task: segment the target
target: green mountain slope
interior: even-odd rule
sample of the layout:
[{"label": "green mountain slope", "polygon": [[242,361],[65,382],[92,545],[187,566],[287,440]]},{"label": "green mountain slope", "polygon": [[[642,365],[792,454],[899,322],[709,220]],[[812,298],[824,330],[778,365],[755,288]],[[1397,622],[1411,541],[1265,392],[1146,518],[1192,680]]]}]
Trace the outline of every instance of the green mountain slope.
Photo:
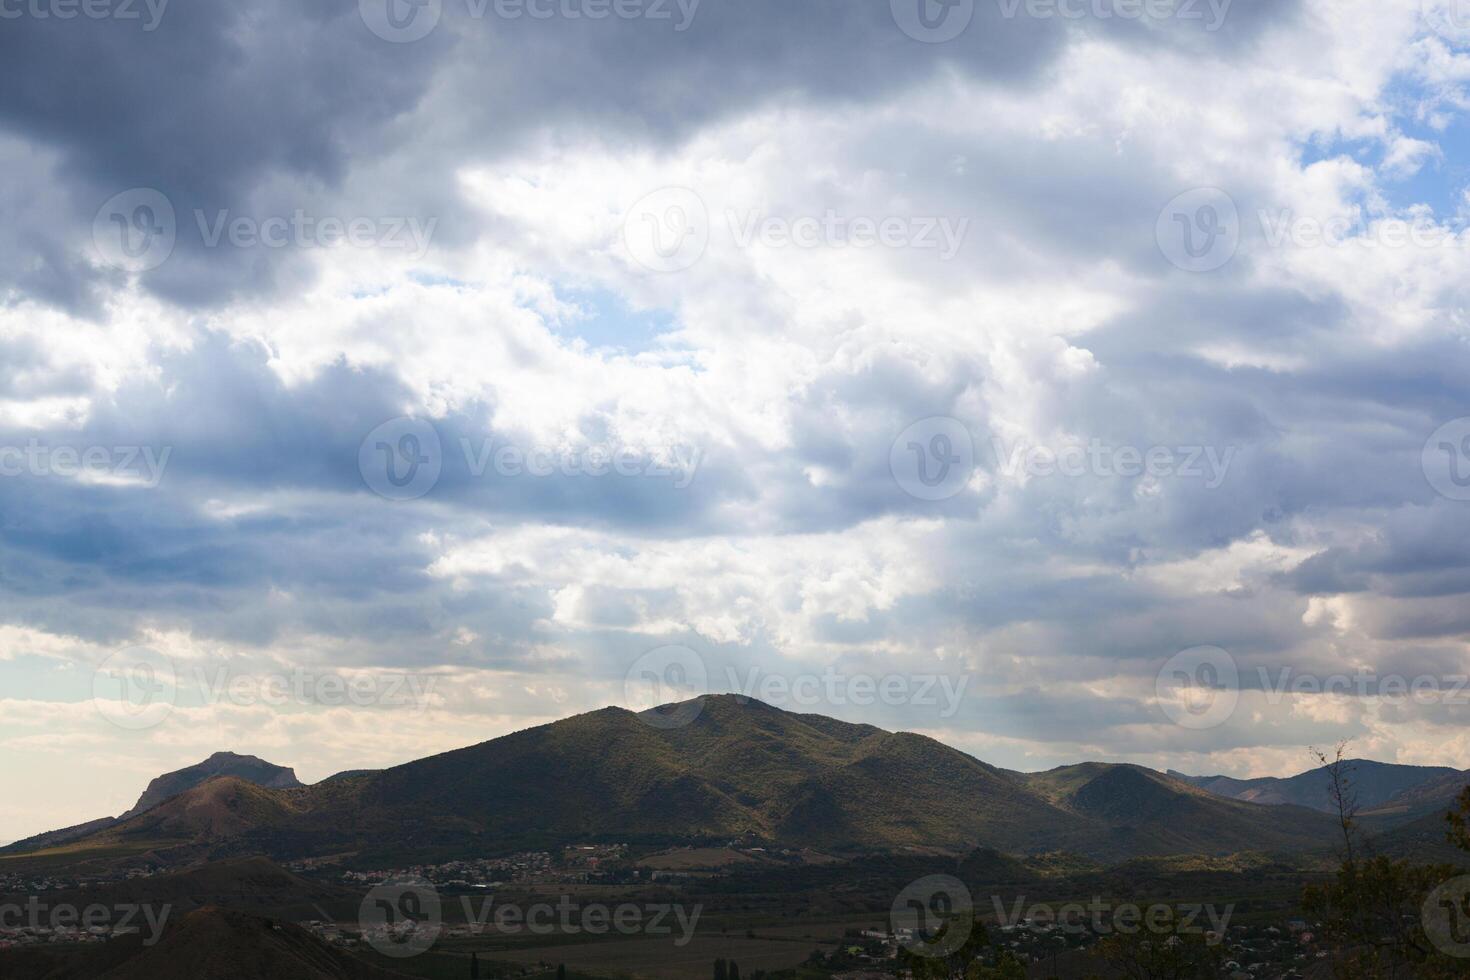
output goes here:
[{"label": "green mountain slope", "polygon": [[1089,764],[1028,775],[1000,770],[929,738],[778,710],[760,702],[728,695],[705,698],[675,709],[696,716],[688,724],[667,728],[668,712],[639,715],[616,707],[596,711],[396,767],[300,787],[271,790],[231,776],[214,779],[101,834],[67,846],[89,853],[112,848],[135,854],[150,848],[165,859],[265,854],[279,858],[353,852],[370,859],[494,852],[596,839],[635,841],[752,838],[832,853],[913,852],[967,853],[978,847],[1018,855],[1065,851],[1108,862],[1146,856],[1298,852],[1331,843],[1333,824],[1328,816],[1299,807],[1265,807],[1218,797],[1172,777],[1136,766]]}]

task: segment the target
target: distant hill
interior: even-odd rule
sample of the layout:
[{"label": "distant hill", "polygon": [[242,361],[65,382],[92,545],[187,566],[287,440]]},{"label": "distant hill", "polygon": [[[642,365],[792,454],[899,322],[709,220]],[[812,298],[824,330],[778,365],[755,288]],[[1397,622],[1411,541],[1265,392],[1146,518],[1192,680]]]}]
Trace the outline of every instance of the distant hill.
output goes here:
[{"label": "distant hill", "polygon": [[157,777],[151,781],[132,808],[117,817],[104,817],[70,827],[44,833],[0,847],[0,854],[29,852],[58,847],[105,831],[135,816],[142,814],[211,779],[221,776],[230,776],[271,788],[290,788],[302,786],[292,769],[277,766],[253,756],[244,756],[229,752],[218,752],[198,764]]},{"label": "distant hill", "polygon": [[[1447,803],[1470,781],[1470,775],[1448,767],[1410,766],[1364,760],[1349,760],[1347,766],[1360,809],[1366,812],[1394,806],[1414,807],[1421,813],[1423,807]],[[1326,770],[1320,767],[1291,777],[1269,777],[1245,780],[1222,776],[1193,777],[1171,771],[1170,775],[1220,796],[1267,805],[1295,804],[1330,813],[1334,808],[1330,795],[1330,779]]]},{"label": "distant hill", "polygon": [[1023,776],[1027,785],[1054,804],[1109,828],[1115,842],[1128,856],[1223,855],[1249,851],[1278,851],[1319,847],[1332,827],[1331,819],[1307,808],[1285,805],[1273,812],[1257,804],[1222,799],[1174,776],[1134,765],[1086,763]]},{"label": "distant hill", "polygon": [[1010,855],[1036,855],[1062,850],[1096,861],[1185,854],[1223,856],[1244,850],[1292,854],[1330,843],[1334,822],[1323,814],[1301,807],[1271,808],[1220,798],[1176,778],[1135,766],[1088,764],[1029,775],[1000,770],[932,739],[777,709],[758,701],[727,695],[706,697],[693,722],[678,728],[649,723],[668,717],[607,708],[385,770],[283,789],[265,788],[232,776],[217,777],[135,817],[66,846],[79,853],[146,855],[164,863],[256,853],[283,859],[353,852],[366,862],[511,850],[598,839],[652,842],[762,840],[834,854],[893,853],[966,854],[979,847]]},{"label": "distant hill", "polygon": [[253,756],[244,756],[229,752],[217,752],[201,763],[156,777],[149,785],[132,808],[119,816],[118,820],[126,820],[153,808],[217,776],[232,776],[267,788],[291,788],[303,785],[295,776],[294,770],[272,764]]}]

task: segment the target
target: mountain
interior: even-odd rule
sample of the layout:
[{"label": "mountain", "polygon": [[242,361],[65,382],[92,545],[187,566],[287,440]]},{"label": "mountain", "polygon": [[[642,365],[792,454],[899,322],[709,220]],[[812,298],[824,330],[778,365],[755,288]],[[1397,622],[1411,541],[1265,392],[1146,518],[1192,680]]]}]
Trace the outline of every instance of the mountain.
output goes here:
[{"label": "mountain", "polygon": [[[1188,776],[1170,771],[1170,775],[1220,796],[1267,805],[1295,804],[1330,813],[1335,809],[1330,796],[1330,778],[1326,768],[1321,767],[1290,777],[1268,777],[1245,780],[1222,776]],[[1383,806],[1395,797],[1432,782],[1458,779],[1465,780],[1466,775],[1448,767],[1409,766],[1364,760],[1349,760],[1347,766],[1360,808],[1366,811]]]},{"label": "mountain", "polygon": [[302,786],[292,769],[277,766],[253,756],[244,756],[229,752],[217,752],[201,763],[162,775],[152,780],[135,805],[116,819],[121,821],[149,810],[217,776],[235,777],[267,788],[292,788]]},{"label": "mountain", "polygon": [[[1064,850],[1102,861],[1177,854],[1223,855],[1242,850],[1293,853],[1329,844],[1334,824],[1328,816],[1300,807],[1270,808],[1219,798],[1184,781],[1136,766],[1089,764],[1030,775],[1003,771],[927,737],[776,709],[756,700],[723,694],[638,715],[620,708],[603,709],[385,770],[301,787],[269,789],[232,776],[215,777],[153,809],[70,845],[81,852],[143,855],[165,863],[259,853],[283,859],[355,852],[364,863],[547,847],[592,839],[633,841],[762,840],[834,854],[899,853],[965,854],[979,846],[1012,855]],[[694,716],[688,724],[668,728],[670,717]]]},{"label": "mountain", "polygon": [[44,833],[0,847],[0,854],[36,851],[56,847],[99,834],[160,805],[216,777],[227,776],[270,788],[284,789],[302,786],[292,769],[277,766],[253,756],[244,756],[229,752],[218,752],[198,764],[159,776],[152,780],[132,808],[117,817],[104,817],[70,827]]},{"label": "mountain", "polygon": [[73,826],[40,834],[0,847],[0,854],[55,847],[90,835],[114,825],[118,821],[112,817],[104,817]]},{"label": "mountain", "polygon": [[1223,799],[1174,776],[1134,765],[1085,763],[1022,776],[1028,786],[1055,805],[1110,829],[1114,842],[1131,856],[1196,854],[1219,855],[1248,851],[1306,849],[1321,846],[1333,820],[1307,808],[1287,804],[1271,810],[1254,803]]}]

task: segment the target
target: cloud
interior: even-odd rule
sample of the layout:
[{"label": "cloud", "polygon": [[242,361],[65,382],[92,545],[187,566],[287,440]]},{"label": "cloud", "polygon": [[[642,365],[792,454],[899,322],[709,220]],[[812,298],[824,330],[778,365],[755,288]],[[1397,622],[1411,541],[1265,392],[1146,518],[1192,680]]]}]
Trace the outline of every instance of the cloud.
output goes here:
[{"label": "cloud", "polygon": [[[83,718],[90,673],[104,651],[150,640],[207,669],[401,671],[453,679],[444,698],[386,747],[368,717],[193,704],[107,786],[124,806],[142,777],[232,747],[305,769],[386,764],[554,717],[626,698],[624,676],[643,652],[671,643],[695,649],[718,687],[758,676],[940,677],[962,694],[951,714],[917,703],[794,706],[932,734],[1018,768],[1100,757],[1245,774],[1299,766],[1299,746],[1357,734],[1385,758],[1441,759],[1459,708],[1265,696],[1260,671],[1326,676],[1344,664],[1445,678],[1466,670],[1463,502],[1435,484],[1432,433],[1465,412],[1464,238],[1422,182],[1458,180],[1451,123],[1463,108],[1464,50],[1414,11],[1368,1],[1230,4],[1221,22],[1127,20],[1105,2],[1072,19],[984,2],[953,41],[915,41],[882,3],[700,3],[684,31],[652,18],[507,17],[457,1],[419,42],[384,41],[346,0],[304,10],[268,1],[167,8],[155,31],[114,21],[20,19],[0,33],[0,161],[14,178],[0,189],[0,465],[21,467],[0,478],[0,670],[24,704],[0,738],[37,756],[87,743],[104,769],[142,744]],[[1242,669],[1240,708],[1218,729],[1185,732],[1161,710],[1155,674],[1179,649],[1224,647]],[[173,249],[139,272],[93,231],[103,202],[135,187],[159,190],[173,211]],[[1229,249],[1214,272],[1188,272],[1182,231]],[[1202,189],[1229,227],[1165,207]],[[902,468],[927,462],[959,468],[940,493]],[[164,214],[117,213],[153,249]],[[0,818],[42,830],[52,811]]]}]

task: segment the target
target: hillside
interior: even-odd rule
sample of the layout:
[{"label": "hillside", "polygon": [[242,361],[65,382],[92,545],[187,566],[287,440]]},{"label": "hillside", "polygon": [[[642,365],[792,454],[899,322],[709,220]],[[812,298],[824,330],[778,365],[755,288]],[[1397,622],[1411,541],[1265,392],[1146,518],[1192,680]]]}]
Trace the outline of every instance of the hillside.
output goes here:
[{"label": "hillside", "polygon": [[1324,815],[1298,807],[1270,808],[1224,799],[1160,773],[1134,766],[1088,764],[1028,775],[1003,771],[929,738],[784,711],[737,696],[707,697],[692,724],[668,729],[618,707],[596,711],[396,767],[302,787],[268,789],[234,777],[216,777],[139,816],[69,846],[82,852],[139,855],[164,863],[257,853],[285,859],[351,851],[366,861],[400,860],[409,855],[489,853],[594,839],[655,842],[752,838],[833,853],[966,853],[977,847],[1022,855],[1064,850],[1099,861],[1182,854],[1221,856],[1241,851],[1298,852],[1330,843],[1333,822]]},{"label": "hillside", "polygon": [[[1267,777],[1245,780],[1222,776],[1188,776],[1171,771],[1170,775],[1219,796],[1267,805],[1295,804],[1330,813],[1334,807],[1329,795],[1330,780],[1325,769],[1320,767],[1289,777]],[[1364,810],[1370,810],[1386,804],[1397,795],[1407,793],[1427,783],[1465,776],[1452,768],[1399,765],[1358,759],[1347,762],[1359,803]]]},{"label": "hillside", "polygon": [[236,777],[264,787],[280,789],[302,786],[292,769],[275,765],[253,756],[244,756],[229,752],[218,752],[198,764],[160,776],[152,780],[133,807],[119,816],[118,820],[126,820],[153,808],[215,777],[224,776]]},{"label": "hillside", "polygon": [[253,756],[244,756],[229,752],[219,752],[200,763],[153,778],[133,806],[118,817],[104,817],[74,826],[44,833],[0,847],[0,854],[31,852],[54,848],[97,835],[130,819],[146,812],[216,777],[229,776],[269,788],[282,789],[302,786],[292,769],[277,766]]},{"label": "hillside", "polygon": [[1334,826],[1330,817],[1305,808],[1287,805],[1269,809],[1252,803],[1223,799],[1173,777],[1135,765],[1086,763],[1023,776],[1028,786],[1058,807],[1108,827],[1117,847],[1131,856],[1223,855],[1241,852],[1307,850],[1323,845]]},{"label": "hillside", "polygon": [[80,951],[24,950],[0,951],[0,975],[10,980],[285,980],[394,980],[405,975],[380,970],[324,943],[293,923],[211,907],[188,913],[172,921],[156,944],[148,947],[140,937],[127,937]]}]

